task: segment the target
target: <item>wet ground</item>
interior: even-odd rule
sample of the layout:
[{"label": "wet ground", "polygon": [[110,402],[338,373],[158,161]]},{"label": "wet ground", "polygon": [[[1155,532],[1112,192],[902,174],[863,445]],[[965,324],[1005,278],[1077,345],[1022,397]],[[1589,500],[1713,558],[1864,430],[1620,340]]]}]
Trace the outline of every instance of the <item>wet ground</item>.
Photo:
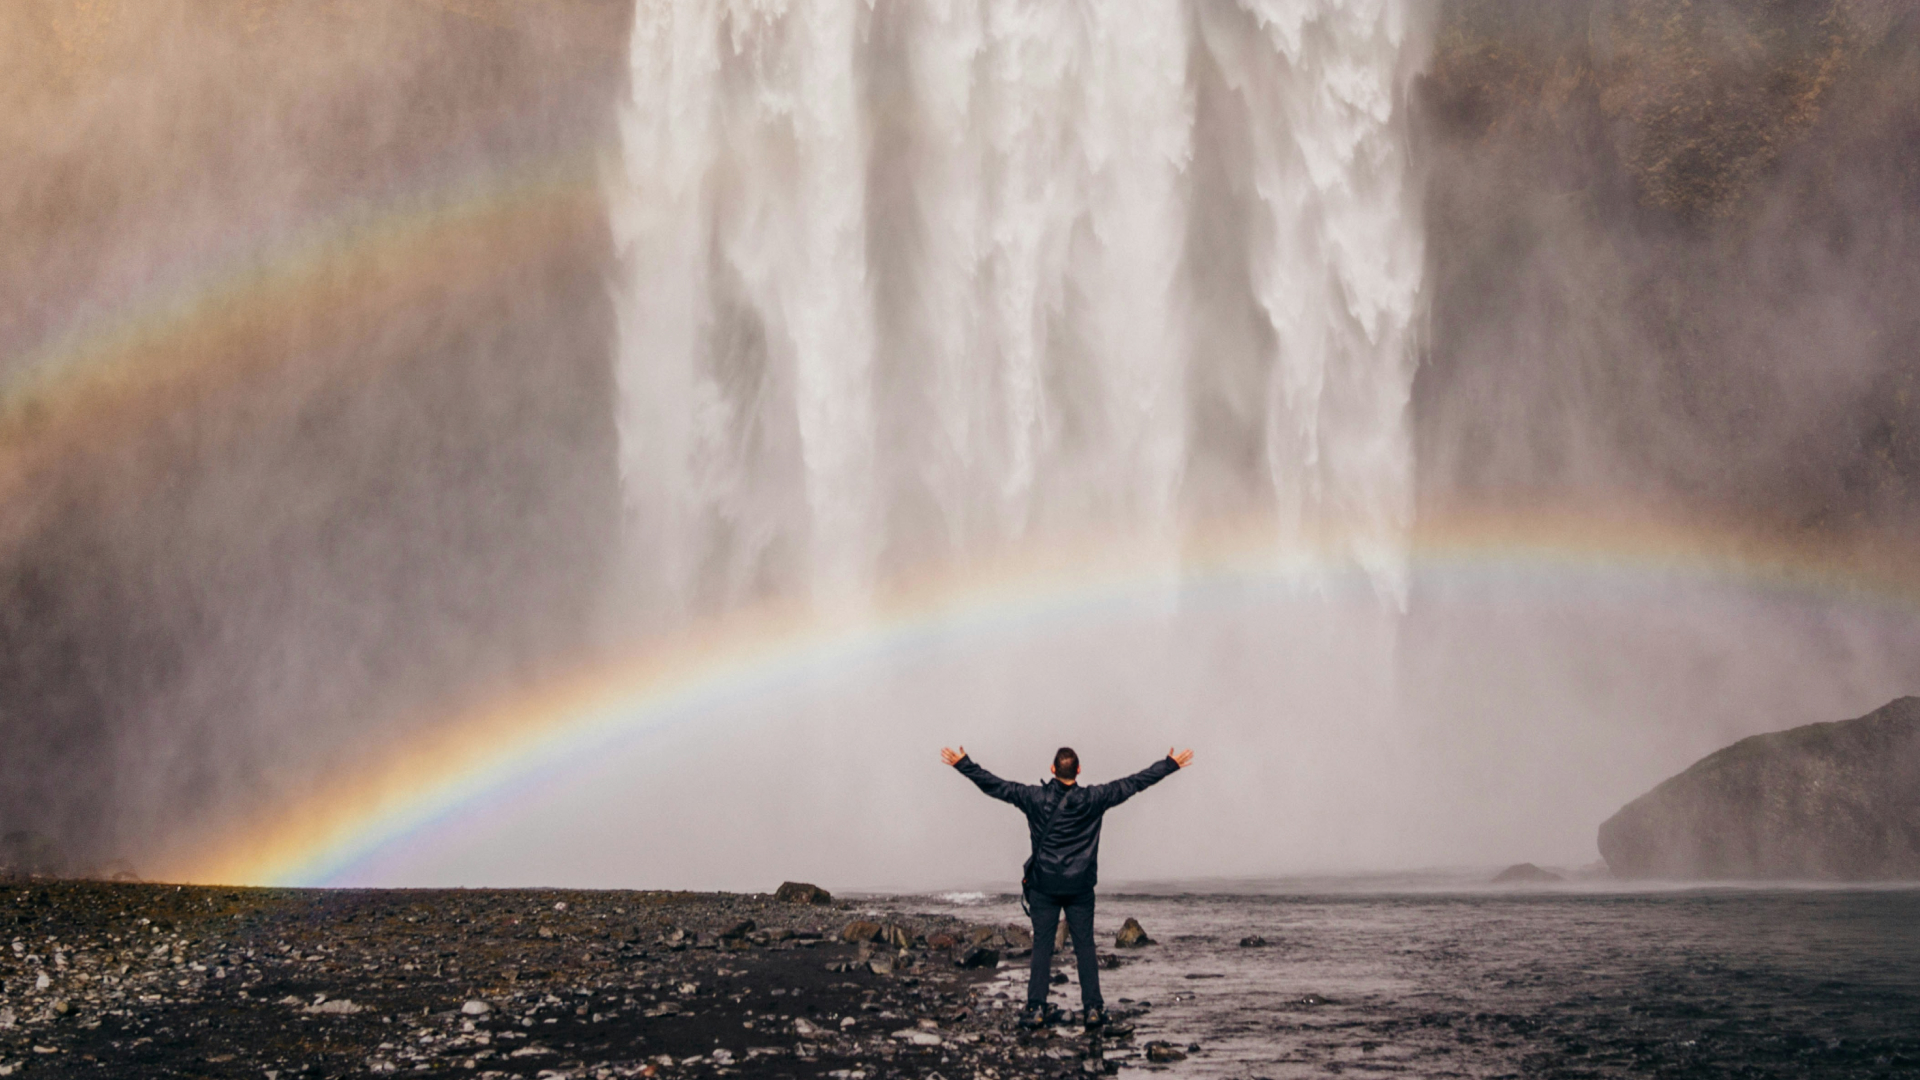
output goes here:
[{"label": "wet ground", "polygon": [[[1173,1068],[1178,1075],[1244,1078],[1352,1076],[1483,1077],[1920,1077],[1920,889],[1717,889],[1628,891],[1615,888],[1489,889],[1350,894],[1267,892],[1257,885],[1239,893],[1102,894],[1095,924],[1104,935],[1135,915],[1159,941],[1106,980],[1106,995],[1150,999],[1156,1007],[1140,1021],[1138,1038],[1198,1043],[1205,1049]],[[988,920],[1018,911],[1001,898],[963,898],[963,902],[908,901]]]},{"label": "wet ground", "polygon": [[[0,1076],[309,1077],[442,1074],[493,1077],[756,1077],[983,1080],[1149,1070],[1194,1077],[1920,1077],[1920,890],[1482,891],[1337,895],[1263,892],[1102,895],[1099,913],[1106,998],[1123,1015],[1119,1030],[1096,1040],[1070,1025],[1025,1032],[1011,1022],[1025,991],[1017,906],[1004,896],[880,897],[813,906],[757,896],[641,892],[260,890],[34,881],[0,885]],[[1105,949],[1124,917],[1137,916],[1157,942],[1139,949]],[[1058,1003],[1077,1007],[1079,990],[1065,966],[1055,976]]]},{"label": "wet ground", "polygon": [[750,1076],[863,1080],[868,1077],[1084,1075],[1089,1063],[1138,1056],[1129,1038],[1093,1043],[1075,1029],[1019,1031],[991,986],[994,956],[1021,950],[1021,934],[947,914],[863,918],[867,905],[781,903],[769,897],[636,892],[268,890],[70,882],[15,882],[0,894],[0,1076],[318,1077],[437,1073],[487,1077]]}]

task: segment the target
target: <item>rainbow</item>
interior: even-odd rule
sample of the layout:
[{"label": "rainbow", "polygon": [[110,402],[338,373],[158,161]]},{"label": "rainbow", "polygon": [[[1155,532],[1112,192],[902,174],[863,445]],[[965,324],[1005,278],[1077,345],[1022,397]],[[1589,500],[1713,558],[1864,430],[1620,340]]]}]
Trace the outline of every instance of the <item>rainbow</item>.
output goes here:
[{"label": "rainbow", "polygon": [[[1206,588],[1253,593],[1276,588],[1372,596],[1370,583],[1326,543],[1283,551],[1262,523],[1235,522],[1191,530],[1174,543],[1085,539],[1023,550],[989,563],[930,573],[882,588],[856,610],[828,612],[777,604],[742,612],[586,662],[570,674],[474,708],[452,708],[407,740],[286,800],[277,811],[219,834],[188,837],[152,871],[171,880],[217,883],[326,883],[345,875],[371,853],[608,744],[671,726],[736,695],[904,648],[931,635],[976,633]],[[335,348],[327,371],[303,375],[282,359],[314,351],[284,347],[290,325],[324,338],[330,327],[375,326],[442,293],[484,283],[504,251],[522,259],[596,241],[604,227],[598,156],[586,153],[466,179],[457,185],[323,221],[288,244],[121,311],[111,323],[77,327],[12,367],[25,373],[0,389],[0,534],[25,528],[49,470],[80,468],[128,443],[128,432],[191,411],[212,394],[247,394],[262,378],[347,378],[367,374],[352,365],[396,362],[394,353]],[[1905,550],[1837,551],[1723,523],[1652,518],[1643,510],[1426,513],[1410,539],[1415,577],[1531,574],[1609,589],[1687,579],[1782,595],[1920,611],[1920,571]],[[251,422],[273,422],[257,408]]]},{"label": "rainbow", "polygon": [[[959,572],[931,575],[883,590],[859,611],[821,614],[796,606],[768,606],[647,643],[506,700],[453,716],[320,788],[268,820],[199,843],[166,870],[170,878],[193,882],[321,885],[339,880],[378,851],[470,810],[493,804],[521,783],[577,767],[611,745],[659,731],[743,695],[772,688],[800,674],[837,670],[937,635],[962,637],[1210,588],[1256,596],[1278,587],[1295,593],[1373,596],[1370,580],[1319,544],[1283,554],[1266,528],[1242,525],[1205,530],[1180,543],[1178,550],[1143,542],[1065,544]],[[1415,578],[1535,575],[1555,582],[1584,581],[1610,593],[1634,586],[1657,589],[1678,579],[1771,594],[1787,600],[1835,601],[1908,615],[1920,613],[1920,576],[1910,558],[1862,549],[1841,553],[1720,527],[1653,522],[1641,516],[1537,511],[1430,517],[1412,537]]]},{"label": "rainbow", "polygon": [[[350,348],[356,328],[381,325],[439,295],[475,287],[492,275],[508,251],[525,260],[593,238],[603,222],[597,155],[585,152],[520,168],[472,176],[441,190],[353,210],[314,225],[289,242],[114,312],[112,320],[73,327],[10,365],[17,374],[0,390],[0,504],[10,506],[11,528],[23,527],[21,510],[48,470],[88,462],[125,443],[130,432],[187,412],[213,394],[243,395],[264,379],[301,378],[286,358],[315,352],[342,358],[312,377],[330,380],[368,374],[355,369],[383,352]],[[249,410],[254,424],[268,421],[264,410]]]}]

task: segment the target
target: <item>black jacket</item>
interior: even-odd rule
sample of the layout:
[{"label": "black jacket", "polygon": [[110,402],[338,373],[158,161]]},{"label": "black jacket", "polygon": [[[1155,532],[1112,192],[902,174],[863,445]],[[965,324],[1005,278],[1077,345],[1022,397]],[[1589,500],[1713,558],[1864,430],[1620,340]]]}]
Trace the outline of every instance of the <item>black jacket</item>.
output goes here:
[{"label": "black jacket", "polygon": [[[1016,806],[1026,814],[1036,860],[1034,890],[1047,895],[1066,896],[1091,891],[1097,882],[1097,858],[1103,813],[1180,769],[1169,756],[1133,775],[1105,784],[1067,786],[1052,778],[1044,785],[1019,784],[1000,779],[965,756],[954,767],[988,795]],[[1041,833],[1063,792],[1067,800],[1046,836]]]}]

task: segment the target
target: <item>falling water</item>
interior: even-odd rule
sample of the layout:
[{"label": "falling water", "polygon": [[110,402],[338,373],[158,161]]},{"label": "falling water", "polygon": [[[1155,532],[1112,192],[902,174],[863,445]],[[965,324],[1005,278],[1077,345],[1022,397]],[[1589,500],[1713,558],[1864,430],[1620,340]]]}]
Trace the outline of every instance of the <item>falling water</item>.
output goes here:
[{"label": "falling water", "polygon": [[620,428],[638,606],[659,621],[781,592],[854,597],[889,574],[929,562],[967,560],[1028,538],[1087,530],[1177,541],[1183,527],[1208,516],[1266,514],[1281,544],[1324,533],[1388,595],[1400,596],[1412,467],[1407,420],[1423,243],[1405,144],[1403,86],[1421,51],[1401,0],[1244,0],[1238,5],[1152,0],[1107,4],[966,0],[874,5],[856,0],[640,0],[632,40],[632,101],[623,121],[624,171],[611,182],[623,261]]}]

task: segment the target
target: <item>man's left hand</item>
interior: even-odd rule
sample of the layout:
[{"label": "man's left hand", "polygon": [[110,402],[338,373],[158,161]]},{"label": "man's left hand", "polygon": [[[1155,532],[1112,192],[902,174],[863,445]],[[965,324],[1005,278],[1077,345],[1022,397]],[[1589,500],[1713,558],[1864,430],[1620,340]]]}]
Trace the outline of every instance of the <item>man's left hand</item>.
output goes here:
[{"label": "man's left hand", "polygon": [[967,756],[963,745],[957,751],[950,748],[942,748],[941,757],[944,763],[949,766],[953,766]]}]

